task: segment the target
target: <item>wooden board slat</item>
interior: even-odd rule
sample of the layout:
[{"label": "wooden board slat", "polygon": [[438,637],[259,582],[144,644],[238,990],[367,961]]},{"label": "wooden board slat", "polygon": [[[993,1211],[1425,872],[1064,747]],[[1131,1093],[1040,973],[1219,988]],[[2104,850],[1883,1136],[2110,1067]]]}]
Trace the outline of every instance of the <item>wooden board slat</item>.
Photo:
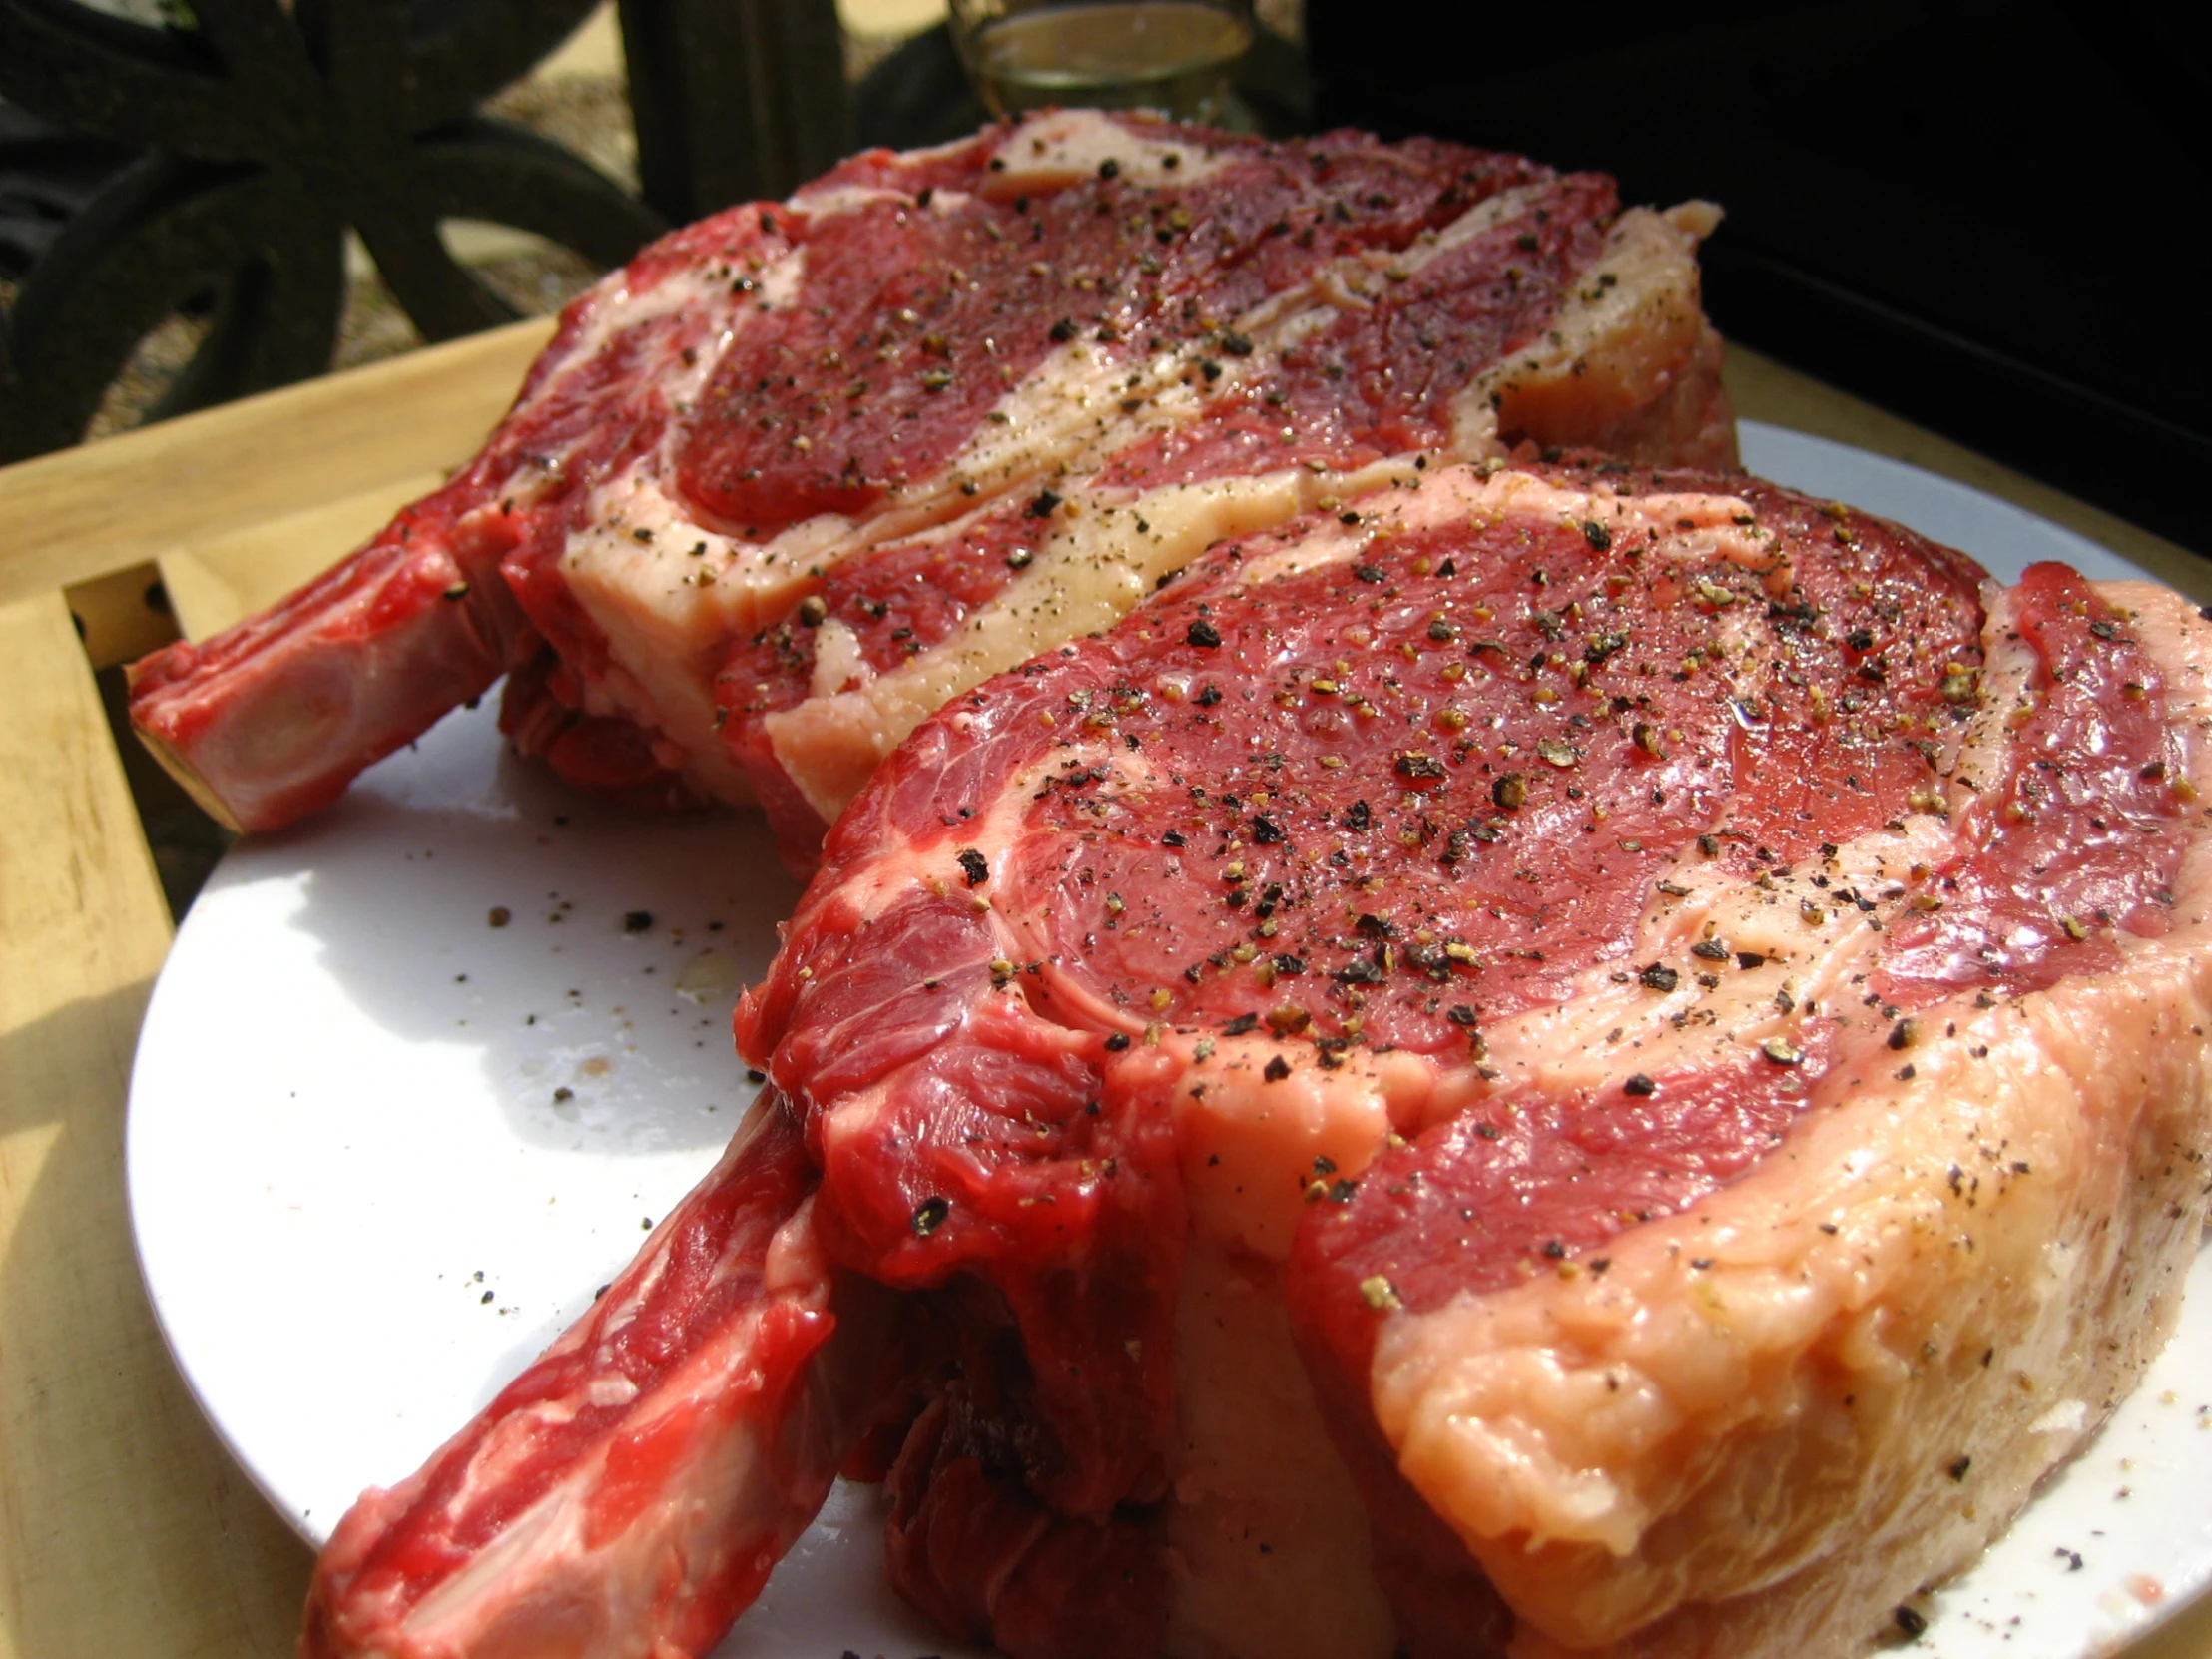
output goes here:
[{"label": "wooden board slat", "polygon": [[2120,1650],[2125,1659],[2205,1659],[2212,1654],[2212,1595],[2205,1595],[2184,1606],[2142,1641]]},{"label": "wooden board slat", "polygon": [[170,935],[166,908],[77,634],[60,594],[0,605],[0,663],[8,676],[9,714],[0,729],[0,1659],[49,1659],[56,1655],[279,1655],[290,1648],[309,1555],[231,1462],[174,1372],[140,1285],[126,1211],[122,1172],[124,1093],[142,1011]]},{"label": "wooden board slat", "polygon": [[154,559],[172,550],[466,460],[509,405],[531,360],[551,335],[551,319],[535,319],[163,423],[0,470],[0,603],[65,587]]}]

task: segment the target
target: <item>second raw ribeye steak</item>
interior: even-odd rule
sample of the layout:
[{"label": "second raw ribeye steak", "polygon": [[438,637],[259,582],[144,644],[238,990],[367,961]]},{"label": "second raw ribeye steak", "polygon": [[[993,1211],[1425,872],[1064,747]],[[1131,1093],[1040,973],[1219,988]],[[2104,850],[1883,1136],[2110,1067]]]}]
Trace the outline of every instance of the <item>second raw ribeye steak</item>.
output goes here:
[{"label": "second raw ribeye steak", "polygon": [[416,1654],[586,1629],[611,1653],[691,1646],[740,1609],[842,1461],[888,1444],[893,1580],[950,1631],[1039,1659],[1152,1651],[1233,1656],[1844,1654],[1864,1650],[1912,1591],[1961,1567],[2098,1421],[2165,1336],[2203,1219],[2212,852],[2204,825],[2207,626],[2174,594],[2040,566],[2000,593],[1966,560],[1874,519],[1739,477],[1590,467],[1432,469],[1404,462],[1382,493],[1215,549],[1128,619],[963,695],[921,726],[839,821],[771,974],[740,1006],[740,1044],[773,1085],[747,1135],[580,1326],[418,1475],[344,1521],[317,1577],[314,1652]]},{"label": "second raw ribeye steak", "polygon": [[134,670],[133,720],[158,753],[225,819],[270,829],[326,805],[359,769],[507,673],[504,725],[517,744],[587,786],[644,803],[759,799],[799,864],[879,759],[949,696],[1064,639],[1107,626],[1207,544],[1364,491],[1388,458],[1481,459],[1519,441],[1596,445],[1648,463],[1727,464],[1734,438],[1693,257],[1712,210],[1621,211],[1610,181],[1451,146],[1335,135],[1278,146],[1134,118],[1068,111],[1003,126],[938,151],[858,156],[787,202],[736,209],[665,239],[571,306],[508,416],[475,461],[314,586],[221,636],[161,653]]}]

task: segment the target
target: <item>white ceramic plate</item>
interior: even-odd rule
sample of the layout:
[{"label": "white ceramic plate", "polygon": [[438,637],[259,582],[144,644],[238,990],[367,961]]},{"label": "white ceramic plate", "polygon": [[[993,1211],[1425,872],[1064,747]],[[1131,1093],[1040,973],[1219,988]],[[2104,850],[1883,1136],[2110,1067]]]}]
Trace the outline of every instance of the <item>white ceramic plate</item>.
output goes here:
[{"label": "white ceramic plate", "polygon": [[[453,715],[413,748],[371,770],[337,809],[297,830],[245,843],[226,859],[185,920],[155,993],[137,1052],[128,1131],[129,1190],[145,1278],[178,1364],[219,1432],[272,1503],[317,1542],[362,1486],[403,1477],[580,1312],[718,1153],[753,1092],[733,1057],[728,1020],[737,989],[764,968],[796,894],[755,819],[642,820],[590,804],[505,755],[489,708]],[[2072,1659],[2103,1651],[2212,1579],[2212,1253],[2199,1260],[2183,1328],[2144,1385],[1975,1569],[1936,1596],[1923,1649],[1948,1659]],[[1999,501],[1913,468],[1805,435],[1746,424],[1745,461],[1766,476],[1903,520],[1970,552],[2008,578],[2035,559],[2060,558],[2099,578],[2141,574],[2084,539]],[[882,1586],[875,1494],[843,1487],[719,1655],[954,1653]]]}]

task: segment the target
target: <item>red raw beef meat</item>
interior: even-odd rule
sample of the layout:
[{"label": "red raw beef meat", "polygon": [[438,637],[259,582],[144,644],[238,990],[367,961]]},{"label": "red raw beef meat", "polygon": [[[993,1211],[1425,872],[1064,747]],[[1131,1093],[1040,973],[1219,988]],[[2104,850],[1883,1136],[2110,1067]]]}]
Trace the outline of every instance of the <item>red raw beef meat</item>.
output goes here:
[{"label": "red raw beef meat", "polygon": [[214,813],[246,830],[273,829],[328,804],[358,771],[506,673],[504,726],[518,745],[587,787],[647,806],[758,799],[800,866],[880,758],[948,697],[1065,639],[1107,626],[1205,545],[1368,490],[1391,458],[1482,459],[1518,440],[1597,444],[1636,460],[1727,465],[1734,445],[1715,336],[1699,310],[1695,245],[1716,217],[1709,207],[1622,211],[1610,180],[1447,145],[1337,134],[1280,146],[1131,116],[1059,111],[928,152],[860,155],[782,204],[747,205],[673,235],[576,301],[483,453],[342,565],[262,617],[147,659],[132,674],[135,725]]},{"label": "red raw beef meat", "polygon": [[[768,1560],[841,1459],[888,1446],[893,1581],[949,1630],[1033,1659],[1154,1651],[1240,1656],[1844,1654],[1869,1648],[1901,1600],[1966,1563],[2122,1394],[2169,1329],[2204,1217],[2212,894],[2207,625],[2176,594],[2036,565],[2013,590],[1897,526],[1738,476],[1593,465],[1436,467],[1404,461],[1376,494],[1216,547],[1113,630],[1064,644],[926,719],[839,820],[769,977],[740,1004],[739,1046],[771,1079],[752,1132],[591,1318],[398,1492],[364,1498],[317,1575],[313,1653],[512,1652],[511,1631],[620,1631],[560,1652],[691,1653],[759,1579],[732,1573],[706,1598],[670,1561]],[[662,1353],[649,1376],[607,1346],[644,1283],[700,1262],[643,1321]],[[745,1394],[662,1386],[740,1331]],[[732,1204],[756,1206],[769,1261],[724,1245]]]}]

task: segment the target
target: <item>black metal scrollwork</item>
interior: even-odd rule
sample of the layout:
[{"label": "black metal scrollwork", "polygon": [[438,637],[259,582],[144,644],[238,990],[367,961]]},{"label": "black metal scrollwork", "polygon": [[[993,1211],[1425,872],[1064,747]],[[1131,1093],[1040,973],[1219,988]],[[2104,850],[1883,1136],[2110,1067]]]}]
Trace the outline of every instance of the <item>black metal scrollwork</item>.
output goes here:
[{"label": "black metal scrollwork", "polygon": [[75,442],[140,339],[185,304],[212,306],[212,326],[157,414],[198,407],[321,372],[329,362],[344,299],[343,233],[356,230],[400,305],[427,338],[443,339],[511,318],[513,310],[449,252],[438,231],[441,220],[483,220],[533,232],[608,267],[665,227],[659,216],[562,148],[472,111],[558,45],[593,7],[585,0],[190,0],[189,26],[142,27],[65,0],[0,0],[0,96],[73,132],[141,149],[61,229],[29,272],[0,330],[0,462]]}]

